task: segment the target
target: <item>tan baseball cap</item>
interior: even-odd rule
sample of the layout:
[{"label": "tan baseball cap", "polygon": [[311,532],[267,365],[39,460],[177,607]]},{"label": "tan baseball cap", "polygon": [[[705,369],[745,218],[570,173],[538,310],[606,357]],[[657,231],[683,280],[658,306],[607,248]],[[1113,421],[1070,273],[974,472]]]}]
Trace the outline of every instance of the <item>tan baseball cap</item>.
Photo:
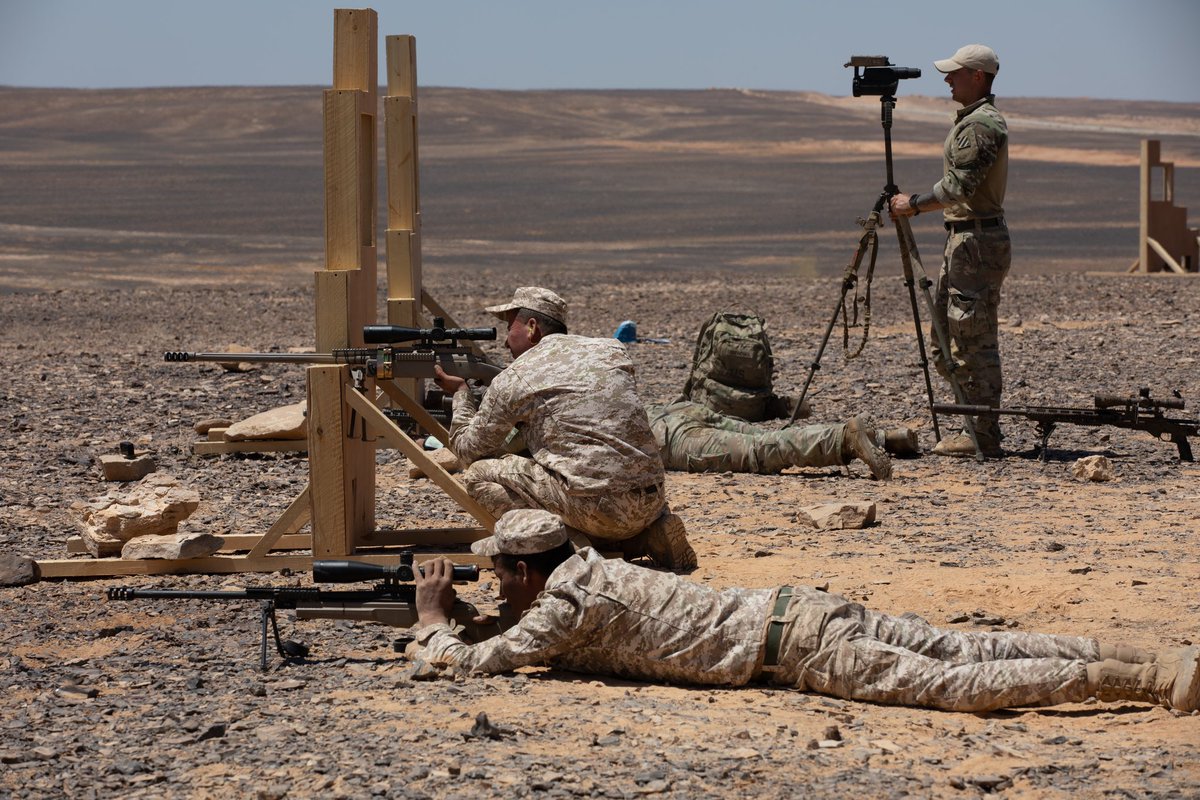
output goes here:
[{"label": "tan baseball cap", "polygon": [[989,47],[979,44],[969,44],[962,47],[950,58],[935,61],[934,65],[937,70],[943,73],[949,73],[961,68],[979,70],[994,75],[998,73],[999,67],[999,59],[995,52]]},{"label": "tan baseball cap", "polygon": [[573,531],[556,514],[540,509],[515,509],[506,512],[496,521],[492,536],[472,543],[471,548],[473,553],[483,556],[508,555],[528,555],[550,551],[570,540]]},{"label": "tan baseball cap", "polygon": [[507,312],[523,308],[538,312],[567,326],[567,302],[550,290],[538,287],[521,287],[515,290],[512,300],[508,303],[486,307],[484,310],[504,320]]}]

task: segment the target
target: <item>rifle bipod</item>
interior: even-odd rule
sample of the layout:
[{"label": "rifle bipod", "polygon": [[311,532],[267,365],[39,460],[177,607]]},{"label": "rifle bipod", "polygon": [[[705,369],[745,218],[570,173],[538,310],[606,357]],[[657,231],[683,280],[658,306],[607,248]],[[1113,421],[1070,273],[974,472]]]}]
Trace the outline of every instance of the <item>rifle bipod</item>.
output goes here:
[{"label": "rifle bipod", "polygon": [[260,670],[265,673],[268,668],[268,620],[272,632],[277,652],[285,662],[297,659],[304,659],[309,653],[308,646],[300,642],[289,640],[283,640],[280,635],[276,615],[276,605],[274,599],[262,600],[260,607],[261,617]]},{"label": "rifle bipod", "polygon": [[[881,116],[885,145],[886,183],[867,218],[859,220],[864,230],[854,255],[846,268],[841,285],[841,295],[830,318],[800,394],[793,409],[788,425],[795,424],[835,324],[841,315],[843,322],[843,346],[848,360],[861,354],[868,338],[871,315],[870,294],[878,248],[878,232],[884,212],[891,198],[898,193],[893,174],[891,131],[895,97],[889,93],[881,96]],[[966,395],[955,374],[957,367],[952,358],[948,334],[938,314],[930,288],[932,284],[925,271],[907,218],[898,218],[893,221],[897,234],[905,283],[908,291],[919,353],[919,362],[925,381],[928,403],[935,439],[940,440],[941,436],[917,298],[916,271],[920,273],[919,285],[931,318],[933,330],[943,362],[943,366],[957,403],[965,404]],[[858,347],[853,353],[849,353],[849,327],[858,322],[858,296],[854,301],[854,322],[847,317],[846,297],[850,289],[858,286],[858,273],[869,249],[870,257],[863,298],[863,335]],[[973,419],[964,416],[964,428],[975,447],[977,460],[983,461]]]}]

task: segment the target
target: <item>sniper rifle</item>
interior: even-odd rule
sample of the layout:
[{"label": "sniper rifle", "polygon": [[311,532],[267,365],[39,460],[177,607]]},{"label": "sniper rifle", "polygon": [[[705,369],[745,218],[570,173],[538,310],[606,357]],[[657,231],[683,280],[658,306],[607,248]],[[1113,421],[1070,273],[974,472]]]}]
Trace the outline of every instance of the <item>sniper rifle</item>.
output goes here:
[{"label": "sniper rifle", "polygon": [[1200,420],[1166,417],[1163,410],[1184,410],[1186,401],[1175,391],[1175,397],[1163,399],[1151,398],[1149,388],[1142,388],[1137,396],[1127,396],[1100,394],[1094,395],[1094,408],[1025,406],[1002,408],[980,405],[934,404],[934,412],[975,416],[996,417],[1003,415],[1023,417],[1034,421],[1041,439],[1038,456],[1044,461],[1049,438],[1059,423],[1092,427],[1109,426],[1150,432],[1160,440],[1168,440],[1176,445],[1181,461],[1193,462],[1193,456],[1188,437],[1200,436]]},{"label": "sniper rifle", "polygon": [[[276,651],[286,661],[305,658],[310,650],[305,644],[281,639],[275,612],[279,609],[295,610],[297,619],[327,619],[372,622],[399,628],[410,628],[418,622],[415,600],[414,568],[411,554],[403,554],[401,564],[388,566],[356,561],[332,560],[313,561],[313,583],[349,583],[376,580],[380,581],[371,589],[332,591],[311,587],[249,587],[239,590],[204,590],[144,589],[126,586],[108,588],[108,600],[128,601],[138,599],[188,599],[227,601],[256,600],[260,602],[261,618],[260,668],[265,672],[268,665],[268,626],[273,635]],[[462,635],[471,641],[478,642],[503,632],[498,622],[479,623],[475,619],[481,615],[474,605],[455,599],[450,616],[453,621],[463,627]],[[478,581],[479,567],[472,565],[453,565],[453,579],[458,582]],[[404,640],[397,640],[398,649]]]},{"label": "sniper rifle", "polygon": [[435,365],[441,367],[447,374],[488,384],[502,369],[476,355],[471,348],[460,345],[461,341],[496,340],[496,328],[445,328],[443,318],[435,318],[433,327],[428,329],[387,325],[367,325],[362,329],[365,344],[385,345],[380,347],[344,348],[327,353],[209,353],[174,351],[165,353],[164,360],[170,362],[347,364],[364,369],[367,375],[380,380],[390,380],[394,378],[433,378]]}]

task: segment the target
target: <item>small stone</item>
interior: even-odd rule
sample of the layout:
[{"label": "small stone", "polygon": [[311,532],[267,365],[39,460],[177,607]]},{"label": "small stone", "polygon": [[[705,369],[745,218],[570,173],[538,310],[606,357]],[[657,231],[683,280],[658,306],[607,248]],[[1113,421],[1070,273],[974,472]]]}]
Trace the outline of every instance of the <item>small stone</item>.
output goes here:
[{"label": "small stone", "polygon": [[802,508],[797,513],[797,521],[806,522],[818,530],[862,529],[876,521],[876,506],[874,502],[862,501],[858,502],[832,503]]},{"label": "small stone", "polygon": [[233,421],[225,418],[206,418],[195,423],[194,430],[198,435],[205,435],[211,430],[217,428],[227,428],[233,424]]},{"label": "small stone", "polygon": [[1095,482],[1105,482],[1113,480],[1115,476],[1112,464],[1106,456],[1100,455],[1094,455],[1077,460],[1072,467],[1072,473],[1077,479]]},{"label": "small stone", "polygon": [[128,458],[120,454],[103,454],[98,459],[104,476],[104,480],[116,482],[127,482],[140,480],[156,470],[156,461],[148,455],[144,455]]},{"label": "small stone", "polygon": [[35,560],[29,557],[6,554],[0,554],[0,586],[24,586],[37,581],[37,572]]}]

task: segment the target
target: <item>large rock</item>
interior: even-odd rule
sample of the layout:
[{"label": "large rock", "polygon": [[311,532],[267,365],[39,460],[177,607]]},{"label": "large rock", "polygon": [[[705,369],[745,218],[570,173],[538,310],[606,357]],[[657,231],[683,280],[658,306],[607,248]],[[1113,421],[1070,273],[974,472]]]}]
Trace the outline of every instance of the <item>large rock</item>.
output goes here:
[{"label": "large rock", "polygon": [[865,501],[832,503],[800,509],[797,517],[802,521],[807,520],[815,529],[824,530],[858,529],[874,523],[876,516],[876,503]]},{"label": "large rock", "polygon": [[307,438],[306,401],[265,411],[235,423],[227,428],[224,436],[227,441],[262,440],[302,440]]},{"label": "large rock", "polygon": [[218,552],[224,543],[223,538],[208,533],[194,532],[177,532],[172,534],[141,536],[128,540],[121,549],[120,554],[123,559],[185,559],[206,557]]},{"label": "large rock", "polygon": [[80,520],[81,537],[88,551],[95,557],[118,556],[124,543],[139,536],[174,534],[179,524],[197,509],[200,498],[198,492],[179,486],[175,478],[168,475],[153,474],[140,481],[126,496],[111,493],[83,504]]}]

